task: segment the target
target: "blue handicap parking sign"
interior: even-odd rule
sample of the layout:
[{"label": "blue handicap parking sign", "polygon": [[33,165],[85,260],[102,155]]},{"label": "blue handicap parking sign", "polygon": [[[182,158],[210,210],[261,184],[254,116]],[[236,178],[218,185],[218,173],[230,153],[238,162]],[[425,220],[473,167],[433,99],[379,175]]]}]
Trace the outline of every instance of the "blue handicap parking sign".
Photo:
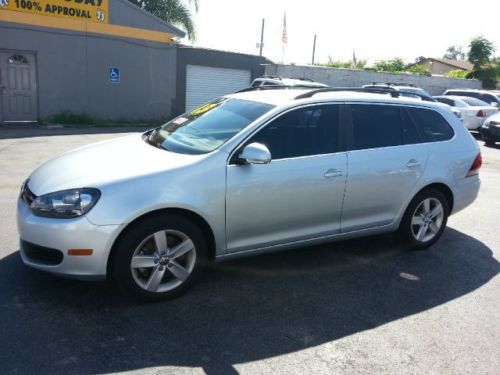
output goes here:
[{"label": "blue handicap parking sign", "polygon": [[110,67],[109,72],[109,78],[110,82],[115,83],[119,83],[120,81],[120,68],[116,67]]}]

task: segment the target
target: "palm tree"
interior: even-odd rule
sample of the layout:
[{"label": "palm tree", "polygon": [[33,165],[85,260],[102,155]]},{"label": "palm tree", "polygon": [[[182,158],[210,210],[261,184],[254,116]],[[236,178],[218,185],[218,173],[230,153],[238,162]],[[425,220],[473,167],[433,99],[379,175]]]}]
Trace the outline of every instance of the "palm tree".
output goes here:
[{"label": "palm tree", "polygon": [[186,32],[189,39],[193,41],[196,39],[196,33],[190,9],[190,5],[194,5],[195,11],[198,12],[199,0],[188,0],[187,4],[182,0],[129,0],[132,4],[136,5],[160,18],[165,21],[180,26],[185,29]]}]

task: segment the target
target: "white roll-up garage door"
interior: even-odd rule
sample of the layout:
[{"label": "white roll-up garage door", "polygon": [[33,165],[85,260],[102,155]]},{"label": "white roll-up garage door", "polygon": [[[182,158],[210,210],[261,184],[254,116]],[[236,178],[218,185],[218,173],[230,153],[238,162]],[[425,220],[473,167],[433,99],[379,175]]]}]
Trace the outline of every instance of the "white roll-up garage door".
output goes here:
[{"label": "white roll-up garage door", "polygon": [[186,80],[186,110],[189,111],[218,97],[249,87],[251,78],[251,72],[247,70],[231,69],[192,65],[187,65]]}]

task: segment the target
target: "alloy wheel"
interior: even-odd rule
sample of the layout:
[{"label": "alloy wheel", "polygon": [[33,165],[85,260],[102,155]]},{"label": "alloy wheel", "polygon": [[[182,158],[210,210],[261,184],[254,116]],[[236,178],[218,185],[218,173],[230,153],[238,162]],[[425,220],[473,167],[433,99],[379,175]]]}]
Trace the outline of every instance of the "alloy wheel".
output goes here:
[{"label": "alloy wheel", "polygon": [[153,233],[143,240],[136,249],[133,254],[131,261],[131,270],[134,281],[143,289],[149,292],[153,292],[160,293],[169,291],[178,287],[188,279],[194,268],[196,261],[196,249],[193,241],[185,234],[176,230],[164,230]]},{"label": "alloy wheel", "polygon": [[435,198],[426,198],[418,205],[412,217],[411,224],[411,231],[415,239],[420,242],[427,242],[432,240],[439,232],[442,226],[444,217],[444,210],[443,206],[439,200]]}]

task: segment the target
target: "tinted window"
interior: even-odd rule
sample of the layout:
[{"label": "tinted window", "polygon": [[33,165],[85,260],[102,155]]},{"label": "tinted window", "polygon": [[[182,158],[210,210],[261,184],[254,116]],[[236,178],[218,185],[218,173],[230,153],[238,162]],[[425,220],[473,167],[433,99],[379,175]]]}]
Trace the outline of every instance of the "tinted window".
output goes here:
[{"label": "tinted window", "polygon": [[440,102],[451,106],[455,106],[455,104],[453,100],[452,99],[442,98],[436,98],[436,100]]},{"label": "tinted window", "polygon": [[454,136],[453,130],[446,120],[437,111],[420,108],[408,108],[409,114],[415,125],[421,139],[425,142],[433,142],[449,140]]},{"label": "tinted window", "polygon": [[420,138],[414,125],[407,112],[403,110],[400,111],[401,115],[403,134],[403,143],[406,144],[412,144],[421,143]]},{"label": "tinted window", "polygon": [[273,159],[279,159],[321,154],[326,154],[336,152],[338,137],[339,106],[335,105],[326,105],[322,106],[307,107],[293,110],[281,116],[269,124],[252,138],[248,143],[257,142],[264,144],[269,148]]},{"label": "tinted window", "polygon": [[482,94],[479,99],[485,102],[489,105],[494,102],[499,102],[498,98],[496,96],[488,94]]},{"label": "tinted window", "polygon": [[402,127],[399,107],[395,106],[371,105],[351,105],[349,106],[352,117],[353,133],[352,149],[356,150],[402,145]]},{"label": "tinted window", "polygon": [[487,103],[481,100],[477,99],[473,97],[464,97],[462,100],[470,106],[480,106],[478,107],[485,106],[489,106],[489,103]]}]

